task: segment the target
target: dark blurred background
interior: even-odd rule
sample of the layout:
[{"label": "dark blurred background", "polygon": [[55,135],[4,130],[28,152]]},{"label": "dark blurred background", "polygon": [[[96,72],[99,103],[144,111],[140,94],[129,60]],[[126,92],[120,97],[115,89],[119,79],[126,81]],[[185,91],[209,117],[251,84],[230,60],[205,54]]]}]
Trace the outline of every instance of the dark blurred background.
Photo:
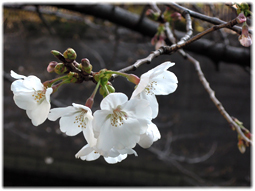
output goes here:
[{"label": "dark blurred background", "polygon": [[[249,147],[243,155],[239,151],[237,145],[237,133],[231,130],[229,125],[212,102],[199,80],[193,65],[178,54],[166,55],[155,58],[150,65],[143,65],[134,72],[138,76],[159,64],[169,60],[176,63],[170,70],[175,73],[179,81],[179,85],[175,93],[165,96],[158,96],[159,107],[159,115],[153,122],[158,126],[162,137],[149,149],[143,149],[138,146],[134,147],[139,157],[130,155],[120,163],[112,165],[106,163],[102,157],[95,161],[89,162],[74,158],[75,154],[86,144],[82,134],[72,137],[67,137],[59,131],[59,122],[47,121],[38,127],[34,127],[24,111],[20,109],[15,105],[10,87],[13,80],[9,74],[11,70],[23,75],[35,75],[43,81],[55,78],[56,74],[47,73],[46,68],[50,61],[57,61],[49,51],[53,50],[64,51],[70,47],[76,50],[78,63],[83,58],[88,58],[93,66],[93,71],[98,71],[103,68],[117,70],[132,64],[137,60],[146,57],[154,48],[150,43],[151,38],[105,20],[88,15],[48,6],[29,6],[18,8],[12,4],[5,4],[3,8],[3,57],[4,80],[3,85],[4,94],[3,103],[3,187],[56,186],[96,186],[220,186],[224,187],[233,186],[240,186],[247,187],[251,186],[251,153]],[[205,75],[216,95],[230,115],[235,117],[242,121],[245,127],[251,129],[251,76],[248,71],[236,64],[220,62],[214,63],[211,58],[188,51],[188,53],[198,60]],[[73,103],[84,104],[86,100],[91,94],[95,86],[91,81],[83,84],[69,84],[60,88],[58,92],[52,95],[52,107],[68,106]],[[130,97],[134,86],[125,79],[118,77],[113,83],[117,92],[124,92]],[[139,14],[143,11],[144,5],[116,5],[126,10]],[[228,31],[227,36],[232,46],[239,46],[238,36]],[[195,33],[208,25],[194,21]],[[92,111],[99,108],[101,98],[98,94]],[[208,40],[216,41],[217,34],[207,35]],[[175,27],[179,30],[185,29],[185,25],[181,22]],[[164,148],[169,150],[168,156],[163,154]],[[215,6],[218,13],[223,13],[219,7]],[[223,14],[231,17],[230,11]],[[202,9],[204,5],[197,5]],[[43,14],[45,10],[49,14]]]}]

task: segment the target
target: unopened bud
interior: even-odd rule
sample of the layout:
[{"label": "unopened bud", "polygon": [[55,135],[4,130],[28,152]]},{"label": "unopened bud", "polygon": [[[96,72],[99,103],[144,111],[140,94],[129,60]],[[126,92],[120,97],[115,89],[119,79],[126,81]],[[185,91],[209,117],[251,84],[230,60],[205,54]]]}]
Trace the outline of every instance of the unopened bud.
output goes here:
[{"label": "unopened bud", "polygon": [[245,152],[246,148],[246,147],[243,142],[244,141],[240,139],[238,142],[238,147],[239,151],[243,154]]},{"label": "unopened bud", "polygon": [[140,81],[140,78],[137,76],[133,74],[130,74],[126,75],[127,80],[137,85]]},{"label": "unopened bud", "polygon": [[51,52],[54,56],[58,56],[62,54],[60,52],[56,50],[52,50]]},{"label": "unopened bud", "polygon": [[[115,88],[109,83],[106,85],[105,86],[107,89],[109,93],[114,93],[115,92]],[[103,87],[100,87],[99,92],[103,97],[106,97],[107,95],[107,93]]]},{"label": "unopened bud", "polygon": [[58,63],[55,67],[54,69],[55,73],[60,74],[60,75],[66,73],[68,70],[66,66],[62,63]]},{"label": "unopened bud", "polygon": [[115,92],[115,88],[111,85],[106,85],[107,89],[108,89],[109,93],[114,93]]},{"label": "unopened bud", "polygon": [[49,73],[54,72],[54,69],[55,67],[58,63],[55,61],[51,61],[53,62],[50,62],[47,68],[47,70]]},{"label": "unopened bud", "polygon": [[68,77],[71,83],[74,83],[78,82],[79,76],[77,73],[73,72],[69,72]]},{"label": "unopened bud", "polygon": [[89,60],[86,58],[82,59],[81,62],[82,70],[89,74],[91,73],[92,69],[92,65],[91,65]]},{"label": "unopened bud", "polygon": [[153,20],[157,20],[159,16],[159,13],[155,12],[151,9],[148,9],[146,12],[146,14],[149,18]]},{"label": "unopened bud", "polygon": [[63,53],[64,58],[68,61],[71,61],[76,59],[77,55],[75,51],[73,50],[75,49],[69,48]]},{"label": "unopened bud", "polygon": [[251,46],[252,42],[251,36],[248,31],[248,27],[246,23],[244,23],[242,27],[242,33],[238,38],[239,41],[241,45],[247,47]]},{"label": "unopened bud", "polygon": [[237,17],[237,21],[238,23],[242,23],[246,22],[246,18],[243,12],[241,12]]},{"label": "unopened bud", "polygon": [[176,12],[175,12],[171,14],[171,18],[175,20],[181,20],[182,17],[180,13]]}]

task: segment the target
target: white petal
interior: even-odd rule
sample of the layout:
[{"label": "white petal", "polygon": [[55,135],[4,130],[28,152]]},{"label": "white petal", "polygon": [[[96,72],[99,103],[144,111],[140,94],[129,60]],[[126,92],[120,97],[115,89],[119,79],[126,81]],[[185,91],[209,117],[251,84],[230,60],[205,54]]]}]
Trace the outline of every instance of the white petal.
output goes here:
[{"label": "white petal", "polygon": [[100,105],[100,108],[103,110],[112,110],[116,108],[117,108],[117,106],[121,105],[128,101],[128,97],[125,94],[121,93],[112,93],[110,94],[103,99]]},{"label": "white petal", "polygon": [[81,158],[83,160],[90,161],[98,159],[100,156],[100,154],[94,151],[94,149],[87,144],[88,145],[86,145],[79,151],[78,152],[75,156],[77,158]]},{"label": "white petal", "polygon": [[119,153],[122,154],[135,154],[133,155],[138,156],[135,150],[127,148],[127,149],[118,150]]},{"label": "white petal", "polygon": [[37,126],[41,124],[47,119],[51,105],[45,100],[43,101],[39,104],[38,105],[37,107],[32,110],[27,110],[27,112],[26,112],[28,116],[32,121],[32,124],[35,126]]},{"label": "white petal", "polygon": [[152,132],[150,131],[146,133],[142,135],[141,135],[140,139],[138,143],[142,148],[149,148],[153,143],[153,137],[154,139]]},{"label": "white petal", "polygon": [[94,112],[93,128],[95,132],[95,137],[97,138],[98,136],[99,131],[100,133],[101,127],[102,129],[105,125],[106,120],[107,120],[109,115],[112,114],[112,111],[104,110],[98,110]]},{"label": "white petal", "polygon": [[89,155],[87,154],[91,153],[94,149],[87,144],[87,146],[86,144],[83,148],[82,146],[82,150],[81,148],[79,152],[78,150],[78,152],[75,156],[76,158],[80,158],[82,156]]},{"label": "white petal", "polygon": [[161,135],[157,127],[154,123],[151,123],[148,128],[150,131],[151,129],[151,131],[153,134],[153,142],[154,142],[161,138]]},{"label": "white petal", "polygon": [[16,73],[12,70],[11,69],[10,74],[11,76],[16,79],[25,79],[26,77],[27,76],[21,75],[20,75]]},{"label": "white petal", "polygon": [[97,140],[94,136],[93,128],[92,126],[92,122],[91,120],[87,120],[86,124],[87,122],[86,128],[83,128],[83,134],[90,147],[92,147],[96,145]]},{"label": "white petal", "polygon": [[150,106],[150,104],[147,100],[137,99],[132,99],[127,102],[121,107],[121,110],[129,113],[132,112],[134,116],[138,117],[136,118],[141,118],[151,120],[152,118],[152,110]]},{"label": "white petal", "polygon": [[[97,139],[97,143],[96,147],[98,148],[100,154],[104,156],[107,156],[107,153],[115,146],[117,141],[116,140],[117,137],[114,136],[113,129],[110,124],[110,121],[108,120],[106,120],[104,125],[101,129],[100,133]],[[94,121],[95,119],[97,117],[94,117]]]},{"label": "white petal", "polygon": [[150,106],[152,110],[152,119],[156,118],[158,114],[159,106],[155,95],[147,95],[146,92],[142,92],[140,95],[139,93],[140,99],[144,99],[148,101],[150,104]]},{"label": "white petal", "polygon": [[81,132],[83,130],[82,123],[81,125],[79,121],[76,121],[76,116],[78,116],[81,114],[79,113],[73,113],[75,114],[61,117],[60,122],[59,120],[60,128],[61,132],[66,133],[66,135],[70,136],[74,136]]},{"label": "white petal", "polygon": [[32,110],[36,108],[37,107],[37,103],[32,96],[33,95],[33,91],[32,93],[30,92],[25,92],[27,93],[20,92],[22,93],[18,93],[14,94],[13,98],[16,105],[20,108],[26,110]]},{"label": "white petal", "polygon": [[28,76],[23,82],[23,84],[25,87],[34,89],[35,91],[44,90],[44,88],[43,84],[42,84],[40,79],[38,77],[34,76]]},{"label": "white petal", "polygon": [[91,161],[98,159],[100,156],[100,154],[94,151],[89,154],[85,156],[82,156],[80,157],[82,160]]},{"label": "white petal", "polygon": [[69,107],[65,107],[55,108],[51,109],[48,116],[48,119],[52,121],[56,121],[59,118],[63,116],[72,114],[78,111],[72,106],[67,106]]},{"label": "white petal", "polygon": [[51,88],[47,88],[45,93],[45,97],[47,102],[50,103],[50,96],[53,91],[53,89]]},{"label": "white petal", "polygon": [[91,114],[92,113],[90,108],[84,105],[73,103],[72,102],[73,107],[77,109],[78,110],[85,110]]},{"label": "white petal", "polygon": [[110,164],[114,164],[118,162],[120,162],[126,158],[127,156],[127,154],[123,154],[125,155],[120,155],[116,157],[112,158],[113,157],[104,157],[105,161]]},{"label": "white petal", "polygon": [[153,87],[152,92],[156,95],[167,95],[174,92],[176,90],[178,81],[176,75],[174,73],[167,71],[163,71],[165,72],[160,72],[162,73],[158,75],[151,79],[151,81],[153,81],[157,83],[152,83]]},{"label": "white petal", "polygon": [[176,64],[174,63],[172,63],[168,61],[166,62],[165,62],[157,66],[150,71],[148,71],[152,73],[151,74],[150,78],[153,78],[158,75],[162,73],[162,72],[167,70],[168,68],[173,66],[174,65]]},{"label": "white petal", "polygon": [[147,132],[142,135],[141,135],[140,139],[138,143],[141,147],[145,148],[149,148],[153,143],[154,142],[158,140],[161,136],[159,131],[157,127],[154,123],[151,123],[148,127]]},{"label": "white petal", "polygon": [[149,83],[149,79],[150,75],[149,73],[146,73],[141,76],[139,84],[137,86],[133,92],[131,98],[132,99],[142,92],[146,88]]},{"label": "white petal", "polygon": [[29,88],[25,86],[24,87],[23,81],[25,80],[15,80],[11,85],[11,92],[12,90],[15,95],[15,93],[26,92],[34,92],[34,91],[31,87]]}]

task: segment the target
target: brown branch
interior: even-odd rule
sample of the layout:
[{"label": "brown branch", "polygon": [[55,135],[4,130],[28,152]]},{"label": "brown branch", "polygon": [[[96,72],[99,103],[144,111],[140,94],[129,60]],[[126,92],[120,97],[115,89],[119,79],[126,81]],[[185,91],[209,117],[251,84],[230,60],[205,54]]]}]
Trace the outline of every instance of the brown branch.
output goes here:
[{"label": "brown branch", "polygon": [[206,90],[210,96],[211,99],[223,117],[227,120],[229,124],[233,126],[244,140],[248,143],[252,143],[243,133],[240,127],[234,122],[232,118],[226,111],[219,100],[216,98],[215,93],[211,88],[202,71],[200,65],[200,63],[188,54],[186,54],[188,60],[192,62],[194,65],[198,75],[199,79]]},{"label": "brown branch", "polygon": [[[167,6],[182,14],[183,12],[187,12],[193,17],[201,20],[206,21],[215,25],[226,24],[226,22],[221,20],[220,19],[216,17],[212,17],[201,14],[188,9],[181,6],[175,3],[170,3],[172,4],[165,5]],[[242,30],[242,28],[237,26],[232,26],[227,28],[231,29],[239,34],[241,34]],[[253,33],[251,32],[253,31],[249,30],[250,33]]]},{"label": "brown branch", "polygon": [[[176,51],[199,39],[205,35],[209,33],[220,29],[221,28],[231,27],[236,24],[237,24],[237,20],[235,18],[227,23],[219,25],[216,25],[194,36],[184,43],[180,44],[179,43],[171,45],[172,46],[163,46],[157,50],[154,51],[145,58],[137,60],[134,64],[119,70],[119,72],[124,72],[133,71],[137,69],[140,66],[145,63],[150,63],[154,58],[164,54],[171,54]],[[114,75],[113,78],[114,78],[118,75]]]}]

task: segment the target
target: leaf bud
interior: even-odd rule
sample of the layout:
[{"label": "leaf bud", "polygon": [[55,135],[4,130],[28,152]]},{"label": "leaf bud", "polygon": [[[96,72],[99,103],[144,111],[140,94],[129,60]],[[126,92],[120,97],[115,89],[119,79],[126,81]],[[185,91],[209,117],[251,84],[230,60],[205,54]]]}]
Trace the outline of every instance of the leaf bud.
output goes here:
[{"label": "leaf bud", "polygon": [[76,52],[73,50],[75,49],[69,48],[63,53],[64,58],[69,62],[70,61],[71,61],[75,60],[77,56]]},{"label": "leaf bud", "polygon": [[66,73],[68,70],[66,66],[62,63],[58,63],[55,67],[54,69],[55,73],[60,74],[60,75]]},{"label": "leaf bud", "polygon": [[92,70],[92,65],[91,65],[89,60],[87,58],[83,58],[81,61],[82,70],[87,73],[90,74]]}]

